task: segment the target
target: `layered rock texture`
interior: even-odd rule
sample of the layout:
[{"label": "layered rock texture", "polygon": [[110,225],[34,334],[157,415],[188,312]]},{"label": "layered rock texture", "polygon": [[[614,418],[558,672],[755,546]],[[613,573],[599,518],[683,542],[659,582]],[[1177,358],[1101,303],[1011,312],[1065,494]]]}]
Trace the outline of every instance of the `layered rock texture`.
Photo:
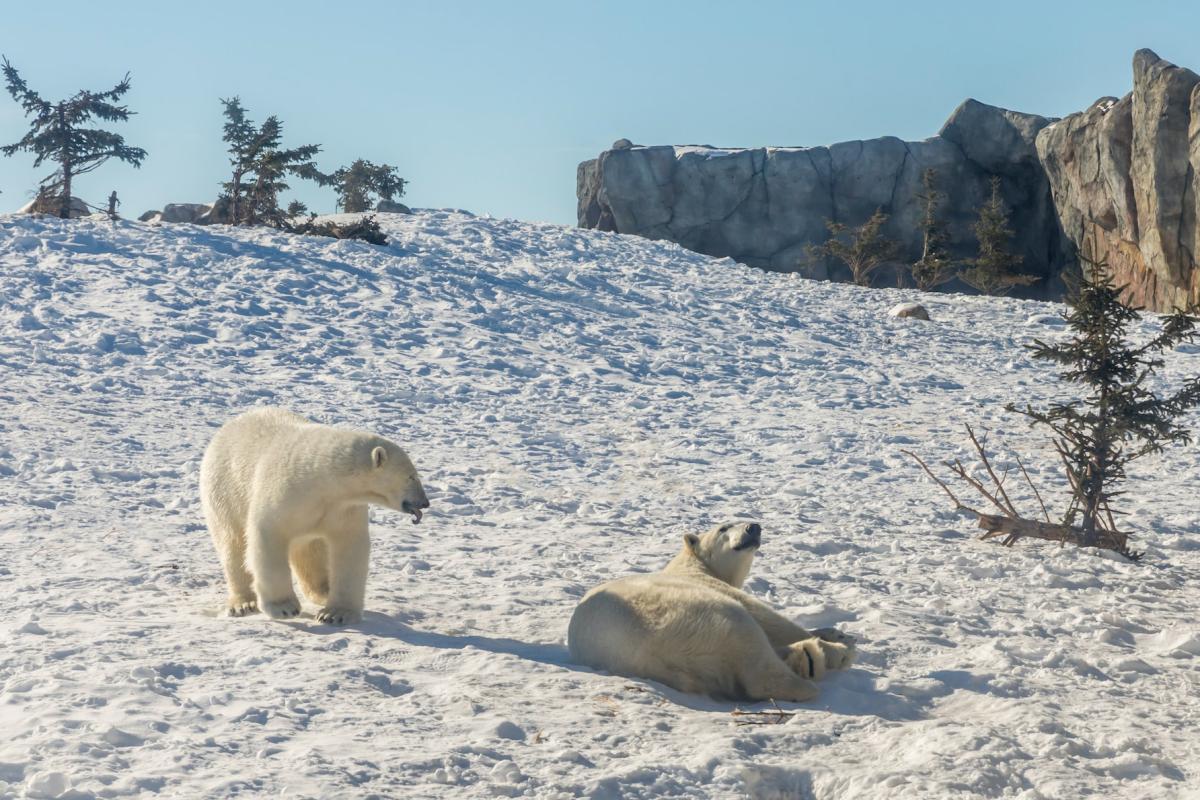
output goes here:
[{"label": "layered rock texture", "polygon": [[1129,285],[1130,300],[1152,309],[1165,310],[1200,301],[1200,274],[1195,265],[1199,246],[1197,194],[1200,163],[1200,75],[1168,63],[1147,49],[1134,54],[1134,90],[1121,99],[1110,97],[1100,99],[1087,110],[1050,125],[1037,136],[1037,149],[1052,187],[1054,200],[1065,233],[1084,256],[1095,262],[1106,262],[1118,282]]},{"label": "layered rock texture", "polygon": [[995,177],[999,177],[1015,233],[1012,248],[1024,258],[1023,270],[1043,278],[1027,295],[1059,297],[1063,271],[1074,267],[1076,251],[1108,263],[1120,282],[1129,284],[1133,301],[1161,310],[1197,299],[1197,179],[1200,151],[1200,76],[1165,62],[1146,49],[1134,55],[1134,91],[1123,99],[1103,98],[1086,111],[1057,121],[966,100],[949,118],[937,136],[915,143],[889,137],[817,147],[716,148],[708,146],[637,146],[622,138],[596,159],[580,164],[577,176],[578,218],[580,226],[675,241],[689,249],[779,271],[806,271],[817,277],[846,278],[807,257],[808,246],[827,239],[826,220],[857,227],[879,209],[890,215],[883,232],[901,245],[908,264],[920,257],[921,176],[926,168],[936,169],[938,189],[946,194],[941,211],[953,258],[972,258],[978,246],[971,227]]}]

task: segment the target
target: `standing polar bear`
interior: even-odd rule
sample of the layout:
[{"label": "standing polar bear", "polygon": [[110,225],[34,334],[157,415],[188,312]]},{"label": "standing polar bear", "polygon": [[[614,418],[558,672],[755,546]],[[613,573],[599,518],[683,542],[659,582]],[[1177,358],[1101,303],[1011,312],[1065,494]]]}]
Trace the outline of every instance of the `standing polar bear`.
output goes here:
[{"label": "standing polar bear", "polygon": [[835,629],[805,630],[741,590],[761,540],[761,526],[755,523],[733,523],[718,526],[701,536],[685,534],[681,552],[659,573],[626,577],[595,588],[582,599],[571,620],[568,635],[569,650],[574,661],[625,676],[653,679],[684,692],[705,694],[722,699],[808,701],[819,693],[812,680],[850,665],[855,655],[854,638]]},{"label": "standing polar bear", "polygon": [[200,477],[203,513],[226,574],[229,593],[227,609],[230,616],[241,616],[261,609],[271,618],[284,619],[299,615],[301,608],[292,585],[293,568],[306,595],[321,607],[317,620],[338,625],[361,618],[369,558],[368,503],[411,514],[416,524],[429,503],[412,461],[400,447],[380,436],[319,425],[281,408],[259,408],[236,417],[221,427],[204,454]]}]

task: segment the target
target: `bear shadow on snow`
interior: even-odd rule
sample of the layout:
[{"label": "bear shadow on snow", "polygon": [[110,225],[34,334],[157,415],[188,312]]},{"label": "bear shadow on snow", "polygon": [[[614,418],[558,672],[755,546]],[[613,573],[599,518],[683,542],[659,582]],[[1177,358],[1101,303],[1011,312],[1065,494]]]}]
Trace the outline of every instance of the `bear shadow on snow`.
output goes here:
[{"label": "bear shadow on snow", "polygon": [[[412,646],[461,651],[468,647],[495,654],[508,655],[586,675],[606,675],[611,673],[572,663],[567,647],[553,643],[533,643],[507,638],[470,634],[454,635],[416,629],[392,616],[368,610],[360,623],[347,626],[313,625],[296,626],[295,630],[317,636],[340,635],[349,630],[356,630],[367,636],[399,641]],[[847,716],[873,716],[889,721],[910,721],[927,717],[922,704],[891,692],[881,692],[875,686],[876,677],[864,669],[851,668],[826,678],[824,692],[817,700],[794,705],[781,700],[781,706],[801,711],[806,709]],[[737,708],[748,709],[771,706],[768,701],[731,701],[680,691],[653,679],[631,678],[622,681],[621,687],[635,687],[634,692],[644,688],[677,705],[694,711],[727,714]]]}]

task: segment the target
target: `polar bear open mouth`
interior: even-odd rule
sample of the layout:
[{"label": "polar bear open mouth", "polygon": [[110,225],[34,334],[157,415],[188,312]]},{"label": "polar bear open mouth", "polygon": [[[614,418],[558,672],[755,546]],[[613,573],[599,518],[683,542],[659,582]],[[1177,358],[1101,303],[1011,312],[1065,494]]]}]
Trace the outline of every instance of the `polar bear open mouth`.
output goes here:
[{"label": "polar bear open mouth", "polygon": [[413,524],[419,524],[422,518],[422,511],[418,508],[417,508],[407,501],[403,501],[401,504],[401,508],[403,512],[411,514],[413,518],[412,520]]}]

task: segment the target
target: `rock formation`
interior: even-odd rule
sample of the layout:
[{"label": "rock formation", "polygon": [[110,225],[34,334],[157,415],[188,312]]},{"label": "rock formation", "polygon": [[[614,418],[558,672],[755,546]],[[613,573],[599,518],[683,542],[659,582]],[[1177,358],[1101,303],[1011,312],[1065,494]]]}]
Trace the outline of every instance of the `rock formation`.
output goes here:
[{"label": "rock formation", "polygon": [[829,147],[736,149],[689,146],[638,147],[622,139],[597,159],[581,164],[578,171],[579,225],[675,241],[690,249],[778,271],[803,271],[826,278],[825,265],[811,263],[806,248],[827,238],[826,220],[859,226],[879,208],[889,215],[884,234],[901,244],[907,262],[918,259],[923,244],[917,226],[924,169],[936,169],[938,189],[947,195],[941,210],[952,256],[965,258],[974,254],[975,242],[971,227],[990,190],[990,177],[999,176],[1017,235],[1012,247],[1024,257],[1027,268],[1053,282],[1065,257],[1045,175],[1038,162],[1034,139],[1049,119],[1003,110],[968,99],[952,115],[938,135],[921,142],[906,142],[894,137],[839,143]]},{"label": "rock formation", "polygon": [[1200,75],[1167,63],[1147,49],[1134,57],[1134,89],[1126,98],[1102,98],[1085,111],[1057,121],[1001,109],[969,100],[957,109],[936,136],[921,142],[905,142],[892,137],[805,148],[720,149],[708,146],[637,146],[623,138],[597,158],[580,164],[577,175],[578,219],[580,226],[674,241],[690,249],[780,271],[806,270],[816,277],[833,277],[807,259],[807,246],[827,239],[826,219],[859,226],[879,207],[890,216],[883,233],[901,244],[908,264],[920,256],[921,240],[917,225],[922,171],[936,168],[938,188],[947,194],[942,207],[951,257],[971,258],[977,246],[971,227],[992,176],[999,176],[1015,234],[1013,249],[1024,257],[1024,270],[1044,278],[1028,295],[1052,298],[1062,294],[1061,273],[1075,264],[1075,251],[1106,262],[1120,283],[1128,283],[1132,300],[1158,311],[1200,300],[1200,273],[1194,261],[1200,245],[1197,198],[1200,188]]},{"label": "rock formation", "polygon": [[1200,75],[1168,63],[1147,49],[1135,53],[1133,91],[1121,99],[1102,97],[1086,111],[1072,115],[1044,129],[1037,137],[1037,148],[1052,187],[1054,200],[1065,233],[1083,254],[1094,261],[1107,263],[1118,283],[1128,284],[1131,301],[1155,310],[1167,310],[1200,300],[1200,273],[1196,270],[1197,236],[1197,177],[1200,166]]},{"label": "rock formation", "polygon": [[[90,216],[95,211],[87,202],[76,196],[71,196],[71,204],[70,217],[74,219]],[[39,199],[35,198],[19,208],[15,213],[20,214],[30,214],[37,213],[35,210]]]}]

